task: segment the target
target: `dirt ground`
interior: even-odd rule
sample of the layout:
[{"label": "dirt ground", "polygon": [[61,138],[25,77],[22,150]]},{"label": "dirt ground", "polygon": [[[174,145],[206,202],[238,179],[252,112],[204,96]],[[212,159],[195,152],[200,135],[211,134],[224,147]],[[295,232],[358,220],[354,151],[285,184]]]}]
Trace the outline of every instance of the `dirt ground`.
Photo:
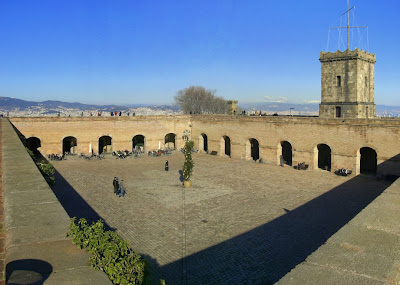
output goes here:
[{"label": "dirt ground", "polygon": [[[367,176],[340,177],[324,170],[296,170],[290,167],[282,167],[267,163],[257,163],[204,154],[193,154],[195,165],[191,188],[183,189],[179,172],[182,168],[183,155],[175,151],[172,156],[129,158],[121,160],[109,155],[103,160],[87,160],[76,157],[69,157],[64,161],[51,161],[57,171],[55,193],[70,216],[101,218],[130,242],[132,246],[148,260],[154,277],[166,279],[167,284],[273,284],[320,246],[334,233],[358,213],[389,185]],[[128,195],[120,199],[113,192],[112,180],[115,176],[123,180]],[[170,171],[164,171],[164,162],[169,161]]]}]

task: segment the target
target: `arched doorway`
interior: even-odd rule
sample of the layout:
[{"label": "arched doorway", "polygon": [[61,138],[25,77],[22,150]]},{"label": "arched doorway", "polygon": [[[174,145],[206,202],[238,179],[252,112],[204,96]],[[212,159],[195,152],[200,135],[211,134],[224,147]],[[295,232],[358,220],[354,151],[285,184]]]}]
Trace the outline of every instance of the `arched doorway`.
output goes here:
[{"label": "arched doorway", "polygon": [[168,133],[165,137],[165,142],[164,142],[166,147],[171,150],[175,150],[176,148],[176,134],[172,133]]},{"label": "arched doorway", "polygon": [[39,138],[35,137],[31,137],[26,140],[26,147],[30,150],[35,154],[39,153],[38,148],[42,147],[41,146],[41,142]]},{"label": "arched doorway", "polygon": [[132,149],[141,150],[139,151],[144,151],[145,149],[145,137],[142,135],[137,135],[133,137],[132,142]]},{"label": "arched doorway", "polygon": [[109,136],[103,136],[99,138],[99,146],[98,150],[99,154],[104,153],[112,152],[112,138]]},{"label": "arched doorway", "polygon": [[205,152],[208,152],[208,139],[206,134],[201,134],[199,137],[199,150],[201,150]]},{"label": "arched doorway", "polygon": [[320,144],[317,146],[318,150],[318,168],[330,171],[331,169],[331,149],[328,145],[324,144]]},{"label": "arched doorway", "polygon": [[249,138],[250,146],[250,153],[253,160],[255,160],[259,159],[259,143],[256,139],[252,138],[250,140]]},{"label": "arched doorway", "polygon": [[377,154],[375,150],[371,148],[367,147],[364,147],[360,149],[360,173],[363,174],[372,175],[376,175],[377,167]]},{"label": "arched doorway", "polygon": [[225,154],[226,155],[231,156],[231,141],[229,137],[227,136],[223,136],[220,143],[221,143],[220,150],[221,148],[221,154]]},{"label": "arched doorway", "polygon": [[77,140],[76,138],[72,136],[68,136],[63,139],[63,149],[62,153],[65,154],[67,151],[67,153],[76,154],[77,152]]},{"label": "arched doorway", "polygon": [[282,141],[281,144],[282,151],[282,155],[283,163],[284,163],[291,166],[292,164],[292,147],[290,143],[286,141]]}]

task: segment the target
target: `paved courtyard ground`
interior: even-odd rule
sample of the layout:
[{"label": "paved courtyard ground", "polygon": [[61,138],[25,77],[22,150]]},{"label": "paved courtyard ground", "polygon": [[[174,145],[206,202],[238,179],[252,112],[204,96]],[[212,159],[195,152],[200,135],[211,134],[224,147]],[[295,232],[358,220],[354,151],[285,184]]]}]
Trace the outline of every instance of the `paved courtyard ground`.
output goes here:
[{"label": "paved courtyard ground", "polygon": [[[70,216],[84,217],[94,220],[100,217],[129,241],[131,245],[149,261],[154,278],[163,278],[170,284],[273,284],[319,247],[333,234],[350,220],[390,185],[367,176],[340,177],[323,170],[298,170],[266,163],[262,164],[203,154],[194,154],[195,169],[192,179],[193,186],[189,189],[182,188],[179,171],[183,163],[183,154],[174,151],[173,156],[130,158],[120,160],[110,156],[103,160],[88,160],[69,156],[67,160],[52,162],[57,171],[54,192]],[[119,199],[113,192],[112,182],[114,175],[123,180],[128,195]],[[164,167],[165,159],[169,159],[170,171],[166,172]]]}]

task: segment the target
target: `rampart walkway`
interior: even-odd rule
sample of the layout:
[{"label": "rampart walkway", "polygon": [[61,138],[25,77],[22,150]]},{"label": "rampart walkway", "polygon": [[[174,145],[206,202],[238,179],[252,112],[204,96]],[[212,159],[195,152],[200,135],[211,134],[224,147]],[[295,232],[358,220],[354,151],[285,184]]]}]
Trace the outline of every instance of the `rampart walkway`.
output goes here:
[{"label": "rampart walkway", "polygon": [[83,251],[78,249],[72,244],[70,239],[65,237],[69,222],[69,217],[42,176],[22,144],[12,126],[7,119],[2,119],[2,159],[5,218],[6,248],[6,272],[8,283],[17,284],[40,284],[112,284],[104,273],[91,269],[88,263],[88,255]]},{"label": "rampart walkway", "polygon": [[331,237],[328,241],[294,269],[280,280],[277,284],[358,284],[362,285],[369,284],[391,284],[396,285],[400,284],[400,179],[398,179],[358,215]]}]

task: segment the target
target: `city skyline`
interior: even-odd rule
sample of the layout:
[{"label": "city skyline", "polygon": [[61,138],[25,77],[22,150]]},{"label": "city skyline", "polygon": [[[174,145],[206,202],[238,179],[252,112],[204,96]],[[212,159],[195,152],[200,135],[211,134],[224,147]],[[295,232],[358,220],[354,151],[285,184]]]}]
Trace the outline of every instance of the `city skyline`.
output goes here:
[{"label": "city skyline", "polygon": [[[154,1],[150,3],[135,1],[43,1],[39,2],[21,1],[0,1],[0,35],[3,43],[0,47],[0,96],[36,101],[55,100],[93,104],[171,104],[177,91],[192,85],[200,85],[216,91],[216,95],[243,103],[260,102],[317,103],[320,99],[320,72],[319,51],[345,50],[345,31],[337,32],[328,28],[345,25],[346,1],[267,2],[233,1],[194,1]],[[357,7],[350,11],[350,25],[355,26],[367,25],[369,29],[352,29],[351,34],[350,48],[358,47],[376,54],[377,62],[375,66],[375,103],[385,105],[400,105],[400,89],[398,85],[400,58],[398,53],[400,21],[397,16],[400,6],[398,1],[385,1],[378,7],[375,1],[352,0],[349,5]]]}]

